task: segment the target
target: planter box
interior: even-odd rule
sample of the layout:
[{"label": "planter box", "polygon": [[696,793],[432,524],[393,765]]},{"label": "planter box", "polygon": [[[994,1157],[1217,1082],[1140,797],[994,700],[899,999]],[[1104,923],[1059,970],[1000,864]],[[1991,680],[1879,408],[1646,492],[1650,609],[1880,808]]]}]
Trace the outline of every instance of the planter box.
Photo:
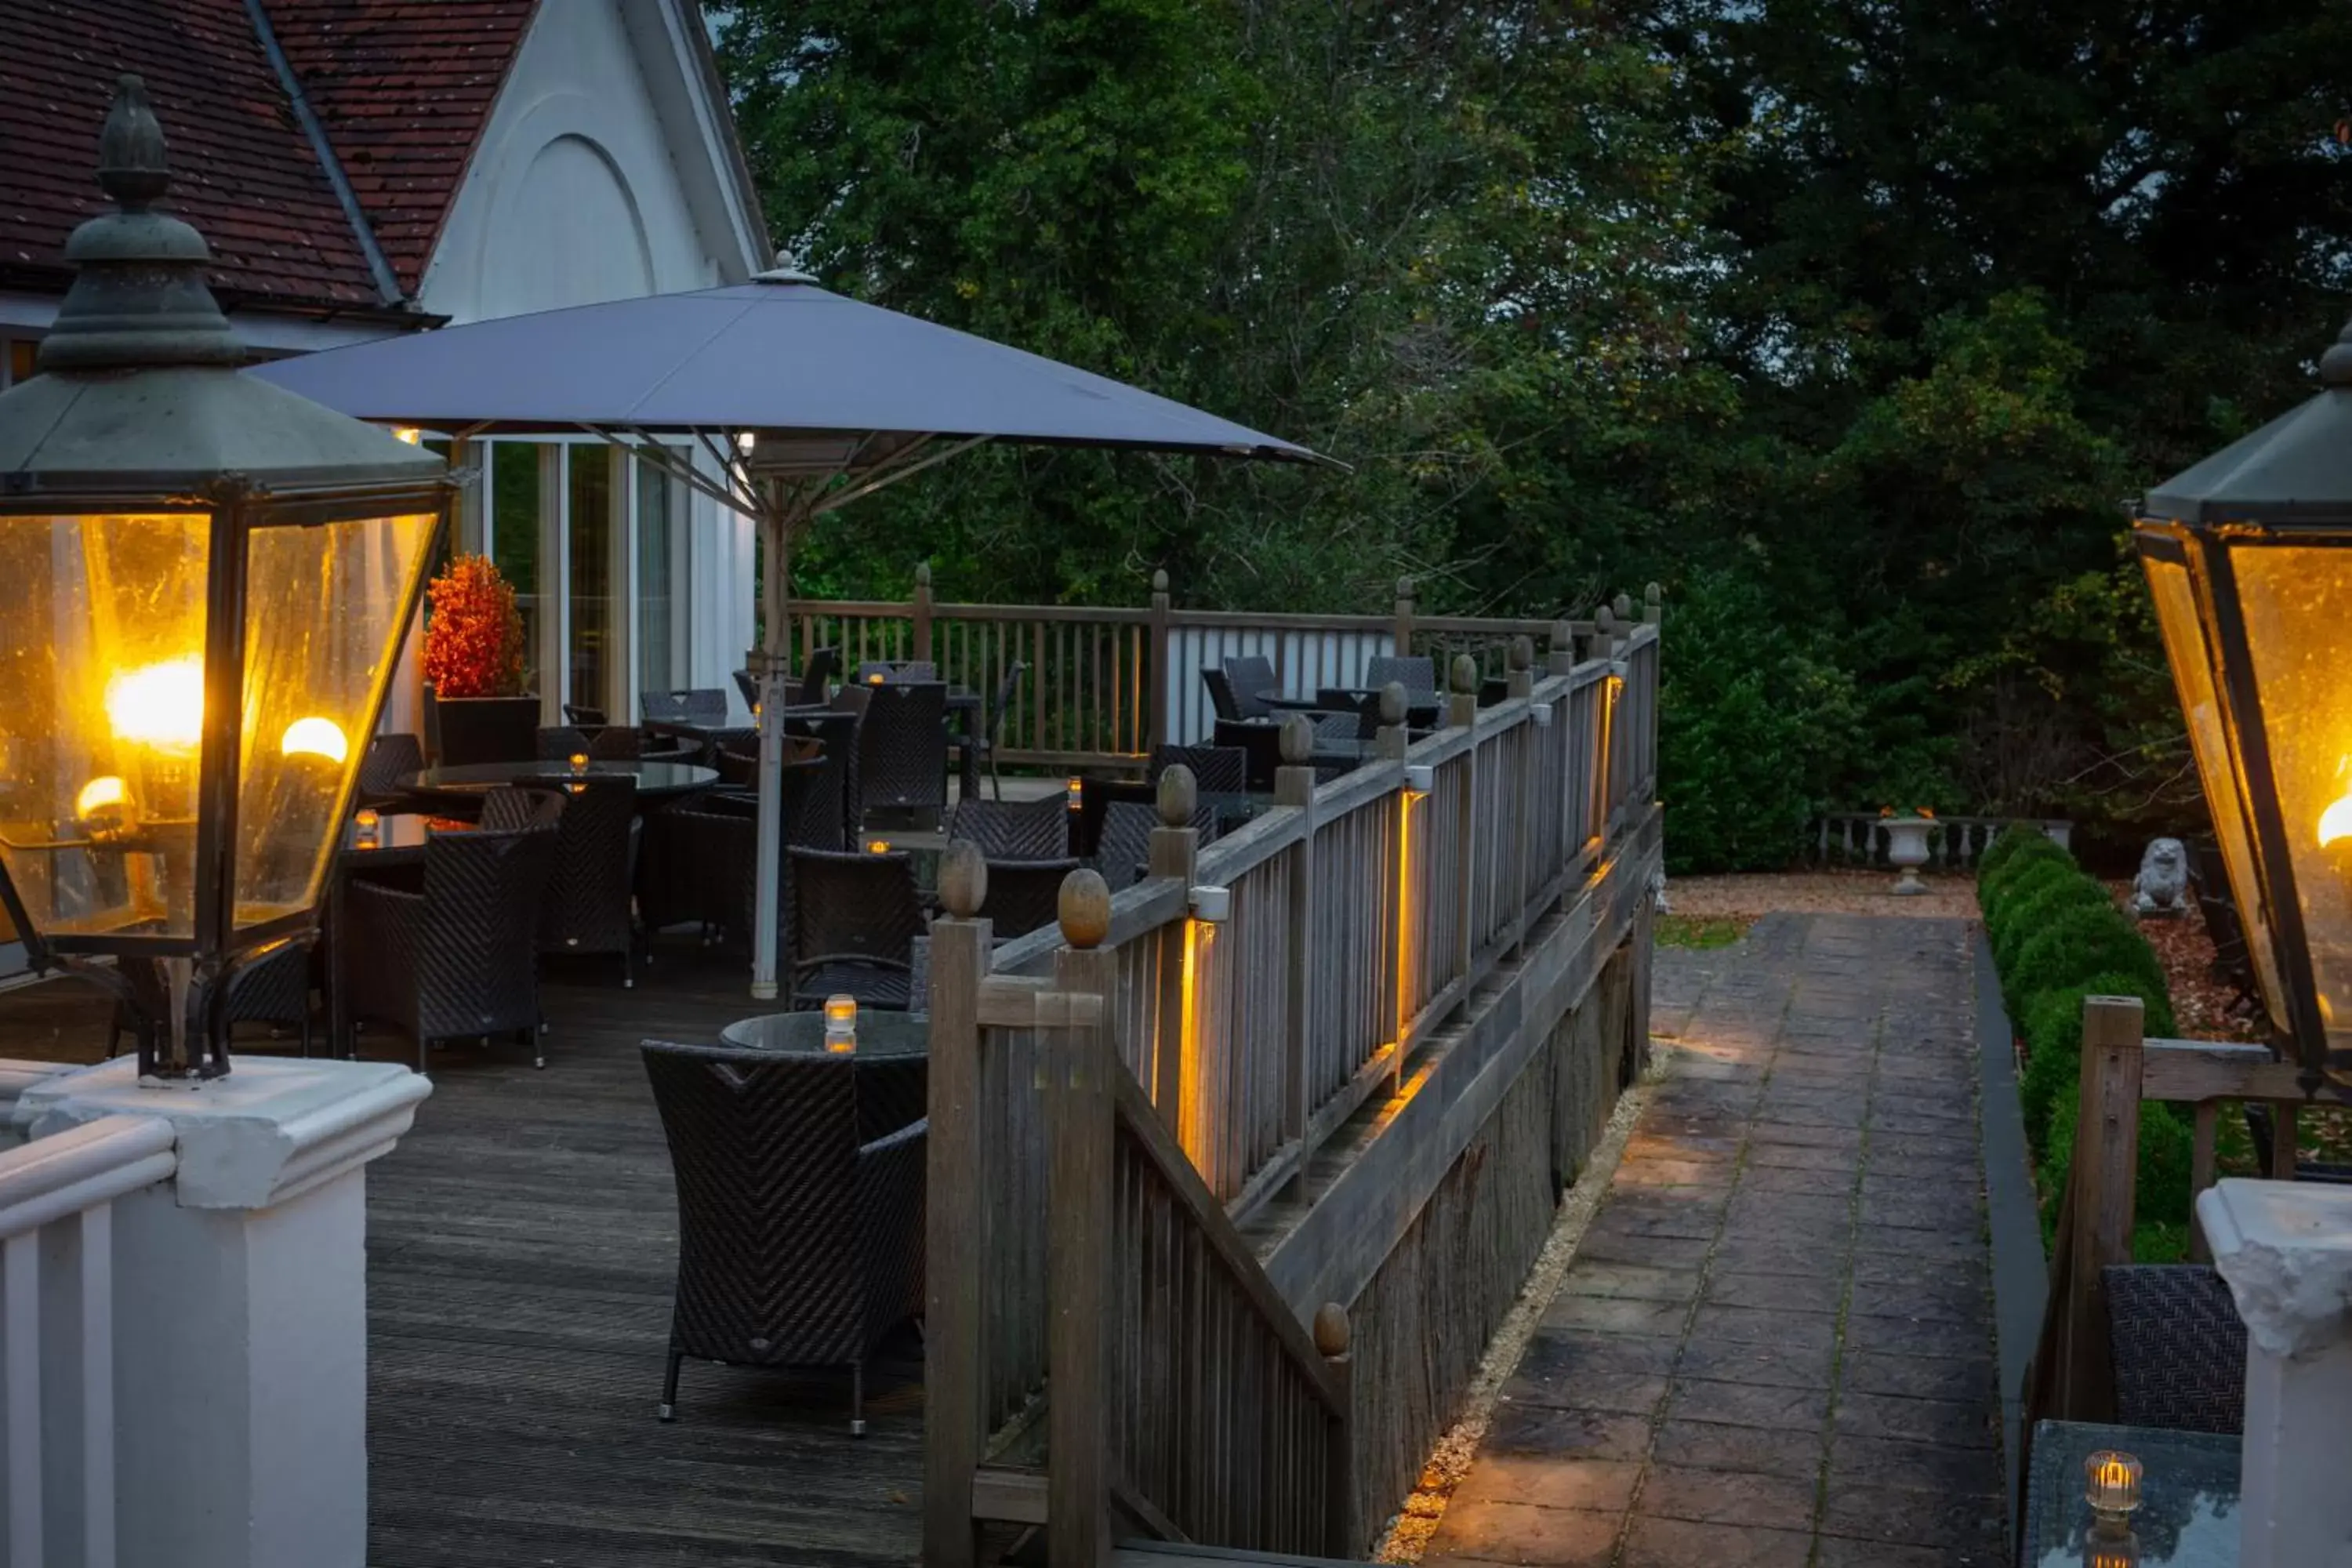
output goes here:
[{"label": "planter box", "polygon": [[454,699],[438,699],[429,686],[425,690],[425,746],[435,766],[532,760],[536,752],[541,703],[537,696]]}]

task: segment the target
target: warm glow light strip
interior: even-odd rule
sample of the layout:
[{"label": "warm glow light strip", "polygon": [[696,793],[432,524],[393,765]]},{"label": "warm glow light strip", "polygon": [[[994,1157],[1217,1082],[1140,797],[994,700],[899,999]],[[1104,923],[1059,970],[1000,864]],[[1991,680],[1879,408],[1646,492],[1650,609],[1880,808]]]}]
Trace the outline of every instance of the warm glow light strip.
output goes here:
[{"label": "warm glow light strip", "polygon": [[1202,1143],[1206,1110],[1200,1051],[1200,1000],[1198,989],[1207,933],[1202,921],[1187,917],[1184,925],[1181,975],[1180,1066],[1181,1070],[1177,1111],[1177,1128],[1180,1144],[1192,1160],[1196,1169],[1207,1173]]},{"label": "warm glow light strip", "polygon": [[1401,1070],[1402,1057],[1412,1019],[1412,997],[1411,965],[1412,961],[1411,879],[1412,863],[1412,824],[1415,805],[1422,797],[1421,792],[1408,789],[1401,793],[1397,893],[1397,921],[1396,1042]]}]

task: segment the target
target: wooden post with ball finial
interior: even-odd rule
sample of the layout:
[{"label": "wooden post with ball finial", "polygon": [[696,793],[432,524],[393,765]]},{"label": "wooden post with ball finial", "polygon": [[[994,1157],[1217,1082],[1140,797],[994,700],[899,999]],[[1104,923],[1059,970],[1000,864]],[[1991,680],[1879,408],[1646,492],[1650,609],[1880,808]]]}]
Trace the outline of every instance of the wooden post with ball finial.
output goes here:
[{"label": "wooden post with ball finial", "polygon": [[950,844],[940,865],[939,892],[945,913],[931,925],[926,1155],[925,1477],[923,1562],[938,1568],[972,1568],[977,1550],[971,1491],[985,1436],[982,1391],[983,1311],[980,1292],[984,1186],[979,1132],[982,1041],[978,1020],[979,994],[989,967],[992,927],[977,913],[985,897],[986,866],[977,846],[960,839]]},{"label": "wooden post with ball finial", "polygon": [[1110,1029],[1117,954],[1101,947],[1111,925],[1110,896],[1104,879],[1091,869],[1071,871],[1059,890],[1059,925],[1066,948],[1056,954],[1055,990],[1039,994],[1037,1017],[1042,1034],[1047,1155],[1048,1455],[1046,1546],[1049,1563],[1092,1565],[1108,1562],[1109,1547],[1108,1398],[1111,1368],[1108,1318],[1113,1297],[1111,1268],[1116,1142],[1114,1074],[1119,1070]]}]

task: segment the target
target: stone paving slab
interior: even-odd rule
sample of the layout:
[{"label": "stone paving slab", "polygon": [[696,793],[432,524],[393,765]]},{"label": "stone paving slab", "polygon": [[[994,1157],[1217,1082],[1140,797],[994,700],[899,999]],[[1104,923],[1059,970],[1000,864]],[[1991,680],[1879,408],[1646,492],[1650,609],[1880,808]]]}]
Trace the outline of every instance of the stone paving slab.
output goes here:
[{"label": "stone paving slab", "polygon": [[1423,1563],[1534,1563],[1567,1568],[1990,1567],[2002,1561],[2001,1458],[1978,1124],[1970,931],[1963,920],[1769,915],[1733,948],[1658,952],[1652,1024],[1673,1055],[1560,1287],[1503,1394],[1478,1454]]}]

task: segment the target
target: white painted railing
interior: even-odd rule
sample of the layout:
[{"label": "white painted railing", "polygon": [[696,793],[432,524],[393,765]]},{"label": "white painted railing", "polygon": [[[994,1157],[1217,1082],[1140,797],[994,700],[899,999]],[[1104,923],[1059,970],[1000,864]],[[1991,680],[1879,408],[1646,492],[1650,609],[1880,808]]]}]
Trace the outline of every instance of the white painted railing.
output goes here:
[{"label": "white painted railing", "polygon": [[173,1129],[160,1118],[118,1114],[0,1152],[0,1409],[5,1409],[5,1485],[0,1485],[0,1534],[6,1568],[113,1568],[116,1560],[115,1429],[112,1205],[115,1200],[171,1178],[176,1168]]}]

